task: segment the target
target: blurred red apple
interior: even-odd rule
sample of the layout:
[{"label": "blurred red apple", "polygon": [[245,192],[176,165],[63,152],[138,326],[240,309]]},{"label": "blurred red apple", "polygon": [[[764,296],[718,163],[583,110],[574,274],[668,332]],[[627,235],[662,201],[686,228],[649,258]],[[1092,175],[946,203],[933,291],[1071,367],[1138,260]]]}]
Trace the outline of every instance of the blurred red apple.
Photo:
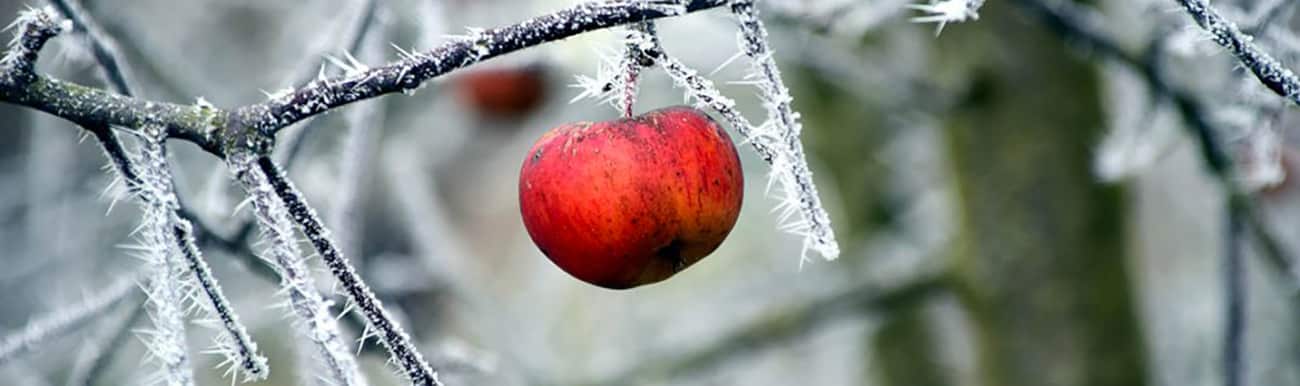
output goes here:
[{"label": "blurred red apple", "polygon": [[527,65],[529,66],[489,68],[473,70],[456,77],[453,82],[462,102],[482,117],[505,119],[514,119],[522,117],[530,113],[540,106],[546,95],[545,72],[542,65]]},{"label": "blurred red apple", "polygon": [[669,107],[632,118],[611,121],[565,124],[546,133],[534,144],[523,163],[519,184],[520,204],[524,224],[533,241],[552,262],[571,275],[590,284],[612,289],[626,289],[663,280],[690,266],[716,249],[734,226],[742,203],[743,176],[736,150],[728,135],[706,114],[688,107]]}]

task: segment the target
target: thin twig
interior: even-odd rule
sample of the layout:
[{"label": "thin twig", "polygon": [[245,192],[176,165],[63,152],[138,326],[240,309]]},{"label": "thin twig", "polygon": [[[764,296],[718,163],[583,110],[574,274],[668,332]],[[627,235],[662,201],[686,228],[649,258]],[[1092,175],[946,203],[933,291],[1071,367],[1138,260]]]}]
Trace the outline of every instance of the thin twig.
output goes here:
[{"label": "thin twig", "polygon": [[276,198],[267,176],[255,166],[254,156],[246,153],[235,153],[227,160],[229,168],[248,194],[265,240],[269,243],[264,259],[274,263],[281,278],[281,285],[289,298],[289,305],[302,327],[298,331],[306,338],[313,342],[317,348],[318,357],[327,371],[326,377],[330,382],[340,385],[364,385],[365,381],[359,371],[356,361],[342,336],[336,319],[330,315],[329,304],[320,294],[305,259],[299,251],[292,234],[292,224],[285,206]]},{"label": "thin twig", "polygon": [[739,42],[743,52],[752,60],[754,69],[751,77],[763,96],[768,115],[768,122],[762,126],[768,128],[767,132],[750,140],[770,142],[768,146],[776,151],[772,170],[773,178],[779,182],[785,193],[784,201],[791,212],[798,211],[803,219],[790,225],[791,232],[804,235],[804,250],[812,249],[828,260],[836,259],[840,252],[828,214],[822,206],[820,197],[808,166],[800,138],[802,127],[799,114],[792,107],[792,98],[782,79],[767,38],[767,32],[762,22],[758,19],[753,0],[732,0],[729,5],[738,22],[740,33]]},{"label": "thin twig", "polygon": [[141,127],[145,137],[140,152],[139,175],[141,183],[136,193],[142,206],[143,218],[139,249],[150,268],[151,273],[147,293],[154,327],[145,342],[151,357],[157,359],[162,368],[158,376],[168,385],[182,386],[195,384],[187,347],[184,302],[187,297],[186,290],[182,285],[185,276],[181,261],[177,258],[179,242],[175,239],[173,230],[176,204],[173,198],[162,193],[162,187],[171,180],[170,172],[166,165],[162,129],[158,126]]},{"label": "thin twig", "polygon": [[267,177],[270,186],[283,202],[290,215],[317,251],[352,303],[366,318],[369,327],[377,334],[393,360],[401,367],[409,380],[419,386],[441,385],[435,372],[415,347],[410,338],[383,307],[382,303],[360,277],[351,264],[342,254],[314,210],[306,204],[301,192],[289,181],[282,171],[269,157],[259,157],[255,161],[259,171]]}]

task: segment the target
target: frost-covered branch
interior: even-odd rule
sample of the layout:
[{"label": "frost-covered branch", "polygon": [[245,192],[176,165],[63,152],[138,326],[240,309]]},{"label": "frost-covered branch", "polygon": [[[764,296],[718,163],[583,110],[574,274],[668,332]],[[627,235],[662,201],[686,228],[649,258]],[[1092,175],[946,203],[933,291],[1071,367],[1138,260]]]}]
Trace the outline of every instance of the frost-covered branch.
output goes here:
[{"label": "frost-covered branch", "polygon": [[74,331],[88,321],[103,316],[114,305],[130,297],[137,288],[137,281],[143,276],[138,273],[123,276],[105,288],[97,290],[90,296],[79,302],[68,305],[33,320],[19,330],[8,334],[0,339],[0,365],[7,363],[23,353],[34,349],[50,340]]},{"label": "frost-covered branch", "polygon": [[162,192],[162,187],[172,179],[165,163],[165,154],[162,143],[162,129],[157,126],[147,126],[142,128],[144,139],[141,149],[139,175],[141,182],[137,191],[143,211],[143,223],[141,227],[139,251],[151,269],[147,292],[154,329],[145,333],[147,337],[145,344],[152,358],[156,359],[162,367],[159,377],[166,385],[193,385],[194,381],[186,341],[184,302],[187,297],[182,263],[177,256],[179,252],[173,231],[175,202]]},{"label": "frost-covered branch", "polygon": [[427,52],[405,54],[403,60],[380,67],[351,72],[339,78],[316,81],[305,87],[262,103],[236,109],[233,113],[234,121],[265,134],[271,134],[290,124],[339,106],[389,93],[415,91],[426,81],[442,74],[509,52],[593,30],[668,16],[674,16],[723,5],[725,0],[658,1],[620,0],[612,1],[588,2],[512,25],[489,29],[471,29],[467,35]]},{"label": "frost-covered branch", "polygon": [[242,370],[245,374],[245,381],[265,379],[269,374],[267,359],[258,352],[257,345],[252,339],[234,311],[207,263],[203,258],[192,235],[192,227],[187,220],[177,218],[173,227],[173,234],[183,257],[198,284],[198,289],[202,291],[201,302],[211,320],[205,322],[220,331],[213,351],[224,356],[234,378],[239,378],[237,371]]},{"label": "frost-covered branch", "polygon": [[[221,332],[218,336],[216,352],[225,355],[233,370],[242,369],[248,380],[264,379],[268,374],[266,359],[257,352],[257,347],[234,312],[198,248],[194,236],[195,229],[182,209],[171,180],[162,147],[162,138],[146,139],[148,149],[142,150],[142,162],[153,163],[142,166],[152,170],[151,175],[159,178],[154,181],[143,181],[117,134],[106,126],[86,127],[95,137],[108,157],[114,169],[132,192],[137,192],[142,200],[159,202],[168,209],[167,217],[172,231],[170,237],[202,292],[202,306],[214,320],[214,324]],[[86,35],[100,68],[113,89],[120,94],[130,96],[135,93],[119,63],[120,59],[111,41],[75,0],[53,0],[53,4]]]},{"label": "frost-covered branch", "polygon": [[299,332],[316,346],[318,357],[327,372],[324,378],[336,385],[365,385],[364,379],[360,373],[355,359],[341,334],[337,321],[330,313],[330,304],[319,292],[304,257],[298,249],[287,209],[277,198],[267,177],[258,169],[255,161],[257,157],[247,152],[234,153],[227,160],[229,168],[248,194],[267,246],[263,258],[273,263],[281,278],[281,286],[288,297],[288,303],[296,318]]},{"label": "frost-covered branch", "polygon": [[1177,0],[1200,27],[1210,34],[1213,41],[1221,46],[1238,59],[1244,67],[1250,70],[1260,82],[1275,93],[1296,104],[1300,104],[1300,78],[1253,42],[1253,37],[1241,31],[1236,24],[1222,17],[1218,11],[1212,7],[1204,0]]},{"label": "frost-covered branch", "polygon": [[66,28],[52,10],[33,10],[25,13],[15,24],[21,31],[0,62],[0,101],[32,107],[85,126],[141,127],[145,124],[162,124],[170,136],[192,142],[214,155],[223,156],[233,148],[261,152],[273,145],[270,137],[286,126],[350,103],[396,92],[412,92],[434,77],[490,58],[586,32],[642,21],[691,13],[724,5],[727,0],[614,0],[583,3],[507,26],[471,31],[469,35],[425,52],[405,54],[403,59],[379,67],[361,68],[340,76],[317,80],[299,89],[278,93],[268,101],[227,110],[197,103],[192,105],[148,101],[124,96],[52,78],[32,71],[37,52],[49,38]]},{"label": "frost-covered branch", "polygon": [[[331,44],[327,50],[316,55],[312,55],[311,59],[300,65],[296,73],[291,78],[291,84],[303,85],[327,74],[327,69],[321,65],[321,60],[340,50],[349,54],[360,50],[364,42],[374,34],[375,30],[385,28],[379,20],[379,5],[377,0],[368,0],[361,5],[361,10],[352,22],[348,35],[344,36],[341,43]],[[304,127],[287,132],[281,140],[276,156],[288,169],[300,159],[305,142],[306,133],[313,131],[322,122],[314,119],[309,119],[299,123]],[[255,219],[250,218],[236,226],[232,241],[241,245],[246,244],[253,236]],[[212,181],[216,181],[218,173],[215,173]]]},{"label": "frost-covered branch", "polygon": [[283,202],[287,212],[300,227],[356,308],[365,316],[369,326],[378,336],[380,341],[390,353],[391,359],[399,365],[409,380],[414,384],[422,386],[441,385],[435,372],[415,347],[410,338],[383,307],[382,303],[360,277],[353,266],[342,254],[314,210],[305,202],[301,192],[290,182],[279,167],[268,157],[258,157],[255,162],[258,171],[268,179],[269,187]]},{"label": "frost-covered branch", "polygon": [[29,8],[21,13],[17,19],[5,29],[16,29],[16,34],[9,44],[7,50],[0,59],[0,85],[7,86],[23,86],[30,82],[34,72],[34,67],[40,51],[50,39],[67,30],[71,27],[69,22],[59,19],[49,8]]},{"label": "frost-covered branch", "polygon": [[738,22],[739,30],[738,42],[742,50],[753,62],[753,72],[748,77],[759,90],[768,113],[768,121],[759,128],[765,129],[760,135],[749,139],[754,142],[767,141],[774,152],[772,178],[778,182],[784,195],[783,202],[788,211],[783,217],[798,211],[803,219],[788,225],[790,231],[804,236],[804,250],[812,249],[828,260],[837,258],[840,251],[831,226],[829,216],[823,207],[803,150],[800,138],[802,127],[799,114],[793,110],[791,96],[782,79],[768,42],[766,29],[758,18],[752,0],[732,0],[730,7]]}]

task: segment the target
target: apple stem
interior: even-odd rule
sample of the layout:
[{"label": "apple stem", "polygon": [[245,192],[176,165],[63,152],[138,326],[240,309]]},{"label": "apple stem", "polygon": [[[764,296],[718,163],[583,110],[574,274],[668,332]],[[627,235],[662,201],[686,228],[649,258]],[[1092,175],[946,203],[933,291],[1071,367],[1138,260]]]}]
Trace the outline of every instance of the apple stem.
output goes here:
[{"label": "apple stem", "polygon": [[621,86],[621,92],[619,96],[619,102],[624,118],[631,118],[634,114],[633,108],[636,100],[639,76],[641,69],[653,64],[653,57],[645,51],[650,47],[643,37],[656,35],[653,22],[643,21],[629,26],[629,31],[625,39],[625,50],[620,60],[619,66],[620,72],[616,79]]}]

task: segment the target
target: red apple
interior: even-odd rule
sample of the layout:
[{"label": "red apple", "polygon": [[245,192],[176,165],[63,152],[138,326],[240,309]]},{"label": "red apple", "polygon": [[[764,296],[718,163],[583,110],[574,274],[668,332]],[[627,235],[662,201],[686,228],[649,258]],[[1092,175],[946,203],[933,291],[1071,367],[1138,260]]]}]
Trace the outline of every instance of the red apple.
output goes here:
[{"label": "red apple", "polygon": [[517,119],[527,115],[538,108],[546,98],[545,70],[540,64],[527,66],[478,69],[457,76],[453,81],[455,87],[463,103],[481,117],[504,119]]},{"label": "red apple", "polygon": [[519,184],[520,205],[525,228],[540,250],[558,267],[580,280],[609,289],[626,289],[663,280],[690,266],[716,249],[734,226],[742,203],[743,175],[735,147],[726,132],[706,114],[689,107],[668,107],[633,118],[610,121],[566,124],[547,132],[533,145],[523,163]]}]

